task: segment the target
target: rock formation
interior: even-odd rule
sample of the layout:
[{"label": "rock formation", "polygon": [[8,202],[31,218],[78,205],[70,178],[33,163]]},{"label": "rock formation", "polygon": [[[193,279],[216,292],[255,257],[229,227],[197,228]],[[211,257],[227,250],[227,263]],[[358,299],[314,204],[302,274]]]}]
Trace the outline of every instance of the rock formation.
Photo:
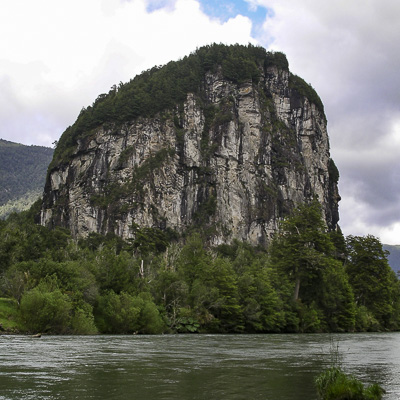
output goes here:
[{"label": "rock formation", "polygon": [[[266,244],[277,229],[279,222],[295,206],[316,196],[321,203],[327,226],[335,230],[338,220],[338,171],[330,158],[326,119],[322,104],[314,90],[301,79],[290,73],[284,55],[257,48],[257,57],[252,59],[253,47],[214,45],[196,52],[184,60],[173,63],[175,69],[183,62],[197,62],[201,71],[197,89],[180,94],[182,100],[173,105],[161,106],[154,113],[139,112],[137,116],[119,119],[118,108],[125,105],[121,99],[135,80],[101,97],[90,109],[82,112],[75,125],[63,134],[48,173],[41,214],[41,224],[50,227],[61,226],[69,228],[75,237],[86,236],[91,232],[104,234],[112,232],[124,238],[133,238],[137,227],[169,228],[181,234],[196,229],[204,230],[211,244],[228,243],[234,239],[245,240],[253,244]],[[251,63],[253,70],[232,78],[226,62],[214,62],[210,67],[200,56],[217,49],[225,51],[228,55],[240,51],[241,57],[227,59],[233,63]],[[99,123],[91,122],[87,128],[76,128],[89,113],[93,117],[102,104],[113,104],[113,112]],[[171,65],[146,72],[149,80]],[[177,85],[179,77],[173,76]]]}]

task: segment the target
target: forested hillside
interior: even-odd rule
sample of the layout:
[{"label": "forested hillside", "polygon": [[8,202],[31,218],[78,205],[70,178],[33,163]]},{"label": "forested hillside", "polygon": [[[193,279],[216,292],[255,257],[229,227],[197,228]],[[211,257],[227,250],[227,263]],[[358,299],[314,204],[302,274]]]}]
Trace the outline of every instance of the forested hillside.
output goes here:
[{"label": "forested hillside", "polygon": [[25,210],[31,206],[42,194],[48,165],[51,161],[53,154],[53,149],[39,146],[27,146],[0,139],[0,218],[4,218],[12,212],[17,211]]},{"label": "forested hillside", "polygon": [[0,329],[21,332],[64,333],[161,333],[216,332],[220,333],[297,332],[325,332],[397,330],[400,326],[400,289],[398,279],[388,264],[380,241],[373,236],[344,238],[340,232],[327,232],[321,214],[321,209],[317,200],[297,208],[283,221],[279,233],[267,249],[254,247],[242,242],[236,241],[230,245],[211,247],[205,245],[204,238],[198,232],[182,237],[154,228],[138,228],[135,240],[125,241],[114,235],[103,236],[93,233],[87,238],[76,241],[66,229],[58,228],[51,231],[32,222],[40,207],[39,201],[29,212],[11,215],[6,221],[0,222]]}]

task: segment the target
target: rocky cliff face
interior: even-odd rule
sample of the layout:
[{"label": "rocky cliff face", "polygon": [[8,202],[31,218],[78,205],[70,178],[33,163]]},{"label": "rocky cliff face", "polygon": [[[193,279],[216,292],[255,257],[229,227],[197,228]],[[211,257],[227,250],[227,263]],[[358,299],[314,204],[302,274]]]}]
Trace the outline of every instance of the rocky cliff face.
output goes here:
[{"label": "rocky cliff face", "polygon": [[193,229],[203,229],[213,245],[228,242],[235,238],[257,244],[265,244],[276,230],[279,222],[296,205],[317,196],[322,206],[328,227],[334,230],[338,221],[338,204],[339,198],[334,164],[330,159],[326,120],[322,107],[301,89],[302,81],[290,74],[289,70],[275,65],[268,65],[259,69],[260,75],[257,80],[236,82],[225,77],[220,67],[204,73],[200,91],[187,93],[184,101],[149,117],[138,117],[127,122],[102,124],[76,140],[67,160],[53,164],[48,175],[41,214],[41,223],[49,227],[62,226],[69,228],[76,237],[95,232],[104,234],[112,232],[124,238],[134,238],[136,226],[170,228],[180,233]]}]

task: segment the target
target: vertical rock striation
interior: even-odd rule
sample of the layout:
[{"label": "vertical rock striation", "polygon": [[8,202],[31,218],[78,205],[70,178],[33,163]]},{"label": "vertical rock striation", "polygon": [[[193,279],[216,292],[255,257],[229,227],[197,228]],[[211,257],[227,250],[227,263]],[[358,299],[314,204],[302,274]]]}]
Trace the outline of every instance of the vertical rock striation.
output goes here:
[{"label": "vertical rock striation", "polygon": [[[201,78],[198,90],[188,91],[182,101],[159,111],[150,116],[139,116],[123,122],[110,120],[86,131],[74,139],[65,156],[56,155],[48,173],[41,214],[41,224],[50,227],[61,226],[69,228],[76,237],[85,236],[92,232],[104,234],[112,232],[124,238],[134,238],[136,226],[156,227],[163,230],[169,228],[181,233],[194,229],[203,229],[212,244],[226,243],[236,239],[248,241],[253,244],[266,244],[277,229],[280,220],[296,205],[308,201],[317,196],[322,206],[327,225],[331,229],[335,229],[338,221],[338,206],[337,171],[330,157],[326,120],[321,101],[309,86],[278,63],[266,62],[258,68],[257,79],[230,79],[219,64],[205,71]],[[64,144],[68,139],[68,129],[62,138]]]}]

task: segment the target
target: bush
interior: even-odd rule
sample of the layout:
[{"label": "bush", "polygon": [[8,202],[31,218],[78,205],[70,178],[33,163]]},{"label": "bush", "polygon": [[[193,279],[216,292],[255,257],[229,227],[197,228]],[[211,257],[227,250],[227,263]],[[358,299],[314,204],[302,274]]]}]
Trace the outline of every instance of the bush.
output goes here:
[{"label": "bush", "polygon": [[72,306],[70,298],[61,292],[57,285],[56,279],[52,277],[47,277],[42,279],[38,286],[24,294],[21,300],[20,309],[21,317],[26,329],[32,332],[44,332],[60,334],[68,331],[70,323]]},{"label": "bush", "polygon": [[17,329],[18,303],[13,299],[4,298],[0,298],[0,331],[4,331],[11,332],[15,331]]},{"label": "bush", "polygon": [[71,321],[71,326],[73,334],[85,335],[92,334],[96,334],[98,331],[94,321],[92,308],[89,304],[85,303],[75,309],[74,314]]},{"label": "bush", "polygon": [[137,297],[124,292],[117,294],[111,290],[99,298],[99,303],[97,309],[97,326],[102,333],[134,333],[157,334],[162,333],[165,328],[164,323],[156,306],[149,295],[141,294]]},{"label": "bush", "polygon": [[319,398],[323,400],[380,400],[385,392],[379,385],[375,384],[365,388],[361,382],[354,377],[347,375],[338,367],[331,367],[318,376],[315,381]]}]

